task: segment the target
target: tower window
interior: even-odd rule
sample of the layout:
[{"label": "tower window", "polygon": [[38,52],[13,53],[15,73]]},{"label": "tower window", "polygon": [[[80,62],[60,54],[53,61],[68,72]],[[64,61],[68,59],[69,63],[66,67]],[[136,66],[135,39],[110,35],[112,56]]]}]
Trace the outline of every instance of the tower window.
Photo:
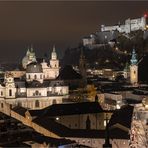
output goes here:
[{"label": "tower window", "polygon": [[9,96],[12,96],[12,91],[13,90],[9,89]]}]

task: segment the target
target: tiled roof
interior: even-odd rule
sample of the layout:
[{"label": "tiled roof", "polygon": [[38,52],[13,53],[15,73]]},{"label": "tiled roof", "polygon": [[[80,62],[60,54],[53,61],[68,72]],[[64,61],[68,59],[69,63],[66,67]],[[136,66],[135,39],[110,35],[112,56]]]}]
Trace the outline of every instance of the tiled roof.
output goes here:
[{"label": "tiled roof", "polygon": [[72,66],[68,65],[64,67],[60,72],[59,77],[58,75],[57,79],[64,80],[71,80],[80,79],[83,77],[73,69]]},{"label": "tiled roof", "polygon": [[109,122],[109,126],[111,127],[115,125],[115,124],[119,124],[129,129],[131,128],[131,124],[133,112],[133,108],[135,107],[128,105],[123,106],[121,109],[115,111],[112,116]]}]

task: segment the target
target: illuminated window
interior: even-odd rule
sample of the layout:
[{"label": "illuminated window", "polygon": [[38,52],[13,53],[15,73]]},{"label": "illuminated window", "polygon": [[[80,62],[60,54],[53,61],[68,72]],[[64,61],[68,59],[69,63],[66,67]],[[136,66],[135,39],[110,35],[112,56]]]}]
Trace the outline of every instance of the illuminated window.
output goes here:
[{"label": "illuminated window", "polygon": [[104,120],[104,125],[106,128],[106,120]]}]

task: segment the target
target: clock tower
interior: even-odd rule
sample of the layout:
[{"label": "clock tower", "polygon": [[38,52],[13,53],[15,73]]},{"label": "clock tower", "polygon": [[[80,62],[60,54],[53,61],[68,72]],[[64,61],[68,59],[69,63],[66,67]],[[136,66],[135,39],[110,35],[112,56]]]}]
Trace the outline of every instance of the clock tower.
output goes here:
[{"label": "clock tower", "polygon": [[137,55],[135,51],[135,49],[133,49],[132,54],[132,56],[130,62],[131,63],[130,66],[130,83],[133,85],[137,85],[138,81],[138,64]]}]

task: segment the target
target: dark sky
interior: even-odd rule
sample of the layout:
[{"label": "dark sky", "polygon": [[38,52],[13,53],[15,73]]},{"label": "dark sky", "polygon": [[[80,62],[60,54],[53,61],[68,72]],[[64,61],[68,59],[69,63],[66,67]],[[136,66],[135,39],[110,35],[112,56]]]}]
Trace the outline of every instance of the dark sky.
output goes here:
[{"label": "dark sky", "polygon": [[0,2],[0,57],[0,61],[16,61],[21,59],[25,53],[28,46],[32,43],[38,56],[40,55],[43,56],[45,52],[49,53],[49,51],[54,43],[60,52],[66,49],[64,48],[77,46],[83,36],[87,35],[100,29],[100,24],[106,24],[106,25],[118,23],[120,19],[121,22],[129,17],[133,18],[140,17],[148,10],[148,2],[137,2],[132,1],[130,2],[126,1],[114,2],[105,2],[97,1],[89,2],[91,1],[81,2],[77,1],[73,2],[64,2],[60,1],[56,2],[47,1],[43,2],[24,2],[9,2]]}]

